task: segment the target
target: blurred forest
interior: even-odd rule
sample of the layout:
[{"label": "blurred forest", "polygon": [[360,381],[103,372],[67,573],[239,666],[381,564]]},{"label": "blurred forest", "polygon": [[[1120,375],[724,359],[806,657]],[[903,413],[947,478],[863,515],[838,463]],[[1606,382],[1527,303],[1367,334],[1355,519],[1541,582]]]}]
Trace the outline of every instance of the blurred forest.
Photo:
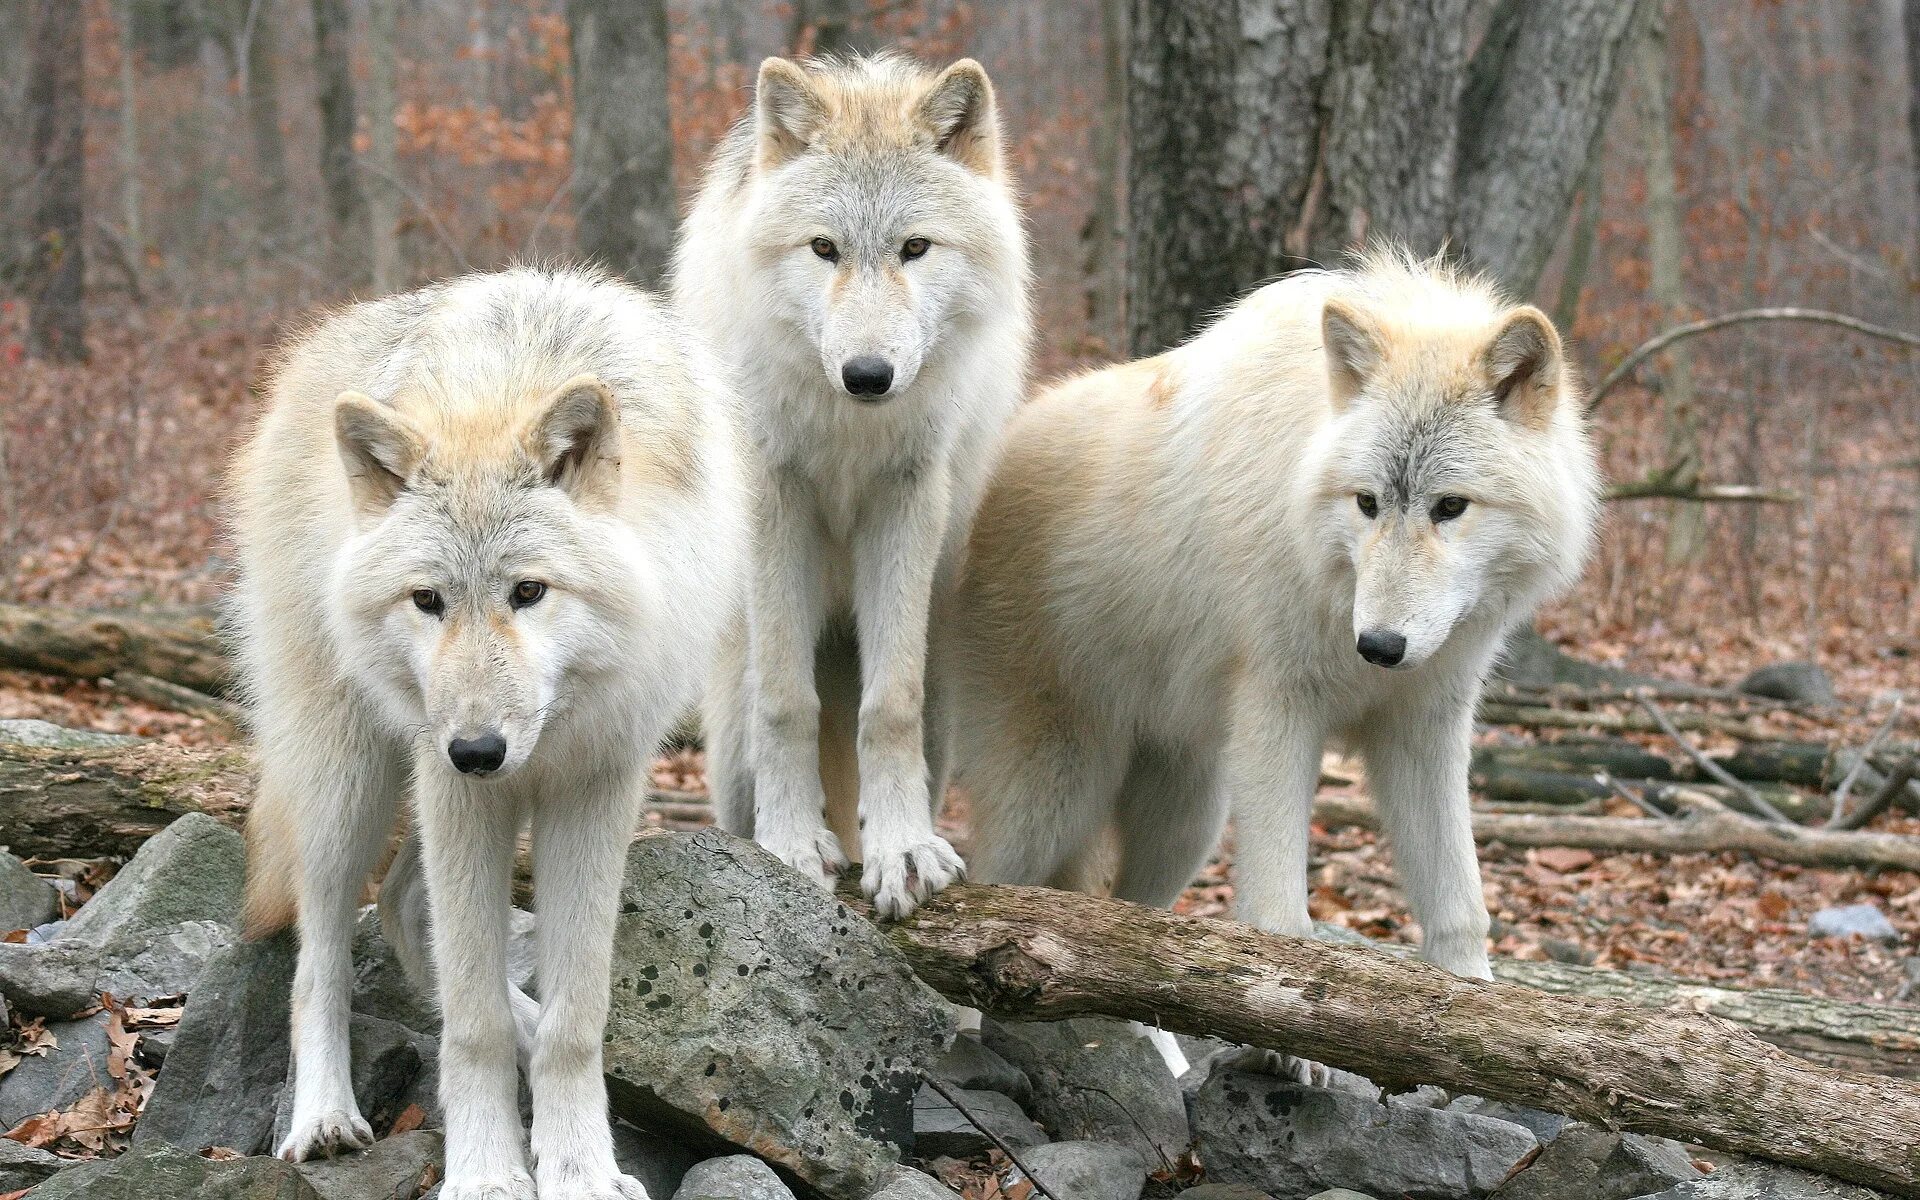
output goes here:
[{"label": "blurred forest", "polygon": [[[1382,232],[1462,248],[1558,317],[1594,380],[1650,335],[1684,320],[1762,306],[1800,305],[1912,330],[1920,265],[1912,40],[1920,31],[1903,0],[1690,0],[1522,5],[1466,0],[1392,8],[1292,3],[1129,6],[1124,0],[780,0],[15,0],[0,7],[0,127],[25,134],[0,140],[0,595],[23,602],[120,605],[202,603],[221,586],[216,479],[253,406],[249,390],[276,340],[313,308],[521,259],[593,257],[653,283],[708,149],[745,107],[762,56],[898,46],[933,62],[972,54],[996,80],[1035,243],[1043,376],[1159,347],[1233,292]],[[1798,322],[1738,324],[1648,359],[1608,394],[1597,418],[1610,476],[1643,492],[1757,491],[1743,503],[1619,498],[1586,583],[1544,620],[1545,632],[1586,659],[1724,684],[1762,661],[1812,658],[1862,703],[1913,677],[1920,648],[1920,362],[1905,345]],[[1354,170],[1409,173],[1412,196],[1431,152],[1493,180],[1446,198],[1461,220],[1432,227],[1386,200],[1357,205],[1338,171],[1341,121],[1366,143]],[[1558,104],[1579,127],[1533,139],[1556,163],[1514,158],[1485,128]],[[1223,189],[1243,175],[1303,215],[1194,204],[1200,170]],[[1570,32],[1557,54],[1480,52],[1543,13]],[[1592,139],[1556,74],[1601,47],[1607,68],[1590,76]],[[1459,119],[1445,130],[1374,123],[1388,100],[1419,118],[1444,108]],[[1155,104],[1198,122],[1186,143],[1156,136]],[[1290,75],[1312,44],[1333,63],[1304,85]],[[1502,116],[1495,75],[1534,70]],[[1532,220],[1528,231],[1471,222],[1475,206]],[[1399,80],[1404,96],[1360,95]]]}]

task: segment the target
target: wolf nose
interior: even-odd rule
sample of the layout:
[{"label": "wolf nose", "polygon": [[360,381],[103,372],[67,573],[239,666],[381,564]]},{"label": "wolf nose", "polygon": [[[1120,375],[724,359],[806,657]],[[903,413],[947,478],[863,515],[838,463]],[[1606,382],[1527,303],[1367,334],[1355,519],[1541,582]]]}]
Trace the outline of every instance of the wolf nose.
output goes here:
[{"label": "wolf nose", "polygon": [[886,395],[893,381],[894,373],[891,364],[875,356],[861,356],[848,361],[843,365],[842,376],[844,387],[851,395],[876,397]]},{"label": "wolf nose", "polygon": [[1406,647],[1406,639],[1400,634],[1385,630],[1373,629],[1362,632],[1357,638],[1357,652],[1369,662],[1380,667],[1394,667],[1403,660]]},{"label": "wolf nose", "polygon": [[487,774],[499,769],[505,761],[508,745],[500,735],[489,732],[473,738],[454,738],[448,746],[449,759],[459,772],[469,774]]}]

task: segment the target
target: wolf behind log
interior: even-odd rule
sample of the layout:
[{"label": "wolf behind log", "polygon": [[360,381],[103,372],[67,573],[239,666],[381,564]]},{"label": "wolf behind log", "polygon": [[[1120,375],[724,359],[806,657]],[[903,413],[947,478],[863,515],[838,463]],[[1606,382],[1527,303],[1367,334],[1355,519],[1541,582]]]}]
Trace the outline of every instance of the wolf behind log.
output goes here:
[{"label": "wolf behind log", "polygon": [[960,874],[961,861],[932,824],[946,776],[948,710],[939,611],[1003,428],[1022,397],[1029,337],[1027,252],[990,81],[977,63],[963,59],[936,75],[895,54],[863,60],[763,63],[753,109],[717,151],[675,257],[674,298],[735,370],[759,471],[755,561],[745,615],[728,639],[706,717],[709,772],[720,822],[823,883],[857,856],[864,889],[884,916],[898,917]]},{"label": "wolf behind log", "polygon": [[1323,750],[1329,739],[1358,749],[1430,960],[1460,975],[1488,977],[1487,927],[1468,808],[1469,737],[1477,695],[1507,631],[1578,576],[1597,520],[1599,479],[1559,337],[1545,316],[1445,267],[1379,253],[1350,270],[1302,273],[1253,292],[1190,342],[1159,357],[1093,372],[1050,389],[1016,417],[972,533],[953,619],[959,769],[973,796],[976,832],[972,871],[981,882],[1081,884],[1101,873],[1102,847],[1115,840],[1114,894],[1146,905],[1169,906],[1219,842],[1230,807],[1236,819],[1236,899],[1241,915],[1264,930],[1306,936],[1308,823]]},{"label": "wolf behind log", "polygon": [[[237,459],[231,490],[241,575],[228,618],[260,748],[262,776],[249,827],[248,926],[258,936],[298,919],[300,946],[294,993],[295,1101],[282,1156],[295,1160],[369,1144],[372,1133],[356,1108],[349,1069],[350,945],[359,895],[407,800],[417,833],[389,880],[403,960],[424,967],[424,900],[432,907],[431,967],[444,1017],[440,1078],[447,1125],[447,1200],[543,1195],[595,1200],[646,1196],[614,1162],[600,1062],[617,887],[657,740],[700,693],[723,619],[745,574],[746,506],[734,401],[705,350],[650,297],[595,273],[510,270],[351,307],[319,322],[281,357],[263,418]],[[540,912],[537,946],[541,1007],[511,988],[505,960],[515,837],[530,823]],[[516,1101],[516,1026],[534,1099],[531,1174]]]}]

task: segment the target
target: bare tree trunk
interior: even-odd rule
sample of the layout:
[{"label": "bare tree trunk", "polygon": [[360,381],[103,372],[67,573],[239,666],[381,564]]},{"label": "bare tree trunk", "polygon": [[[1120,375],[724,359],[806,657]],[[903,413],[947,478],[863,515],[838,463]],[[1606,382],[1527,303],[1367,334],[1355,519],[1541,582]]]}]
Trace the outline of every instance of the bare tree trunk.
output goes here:
[{"label": "bare tree trunk", "polygon": [[[1666,324],[1678,323],[1691,317],[1681,275],[1685,246],[1684,213],[1679,193],[1672,128],[1671,89],[1666,22],[1654,20],[1636,52],[1641,123],[1646,153],[1647,218],[1651,295]],[[1701,471],[1698,412],[1688,353],[1676,349],[1667,356],[1668,370],[1663,374],[1660,389],[1666,412],[1666,460],[1662,470],[1671,472],[1677,486],[1690,487],[1698,482]],[[1666,559],[1670,566],[1697,560],[1705,545],[1705,505],[1682,501],[1674,504],[1667,532]]]},{"label": "bare tree trunk", "polygon": [[234,68],[243,75],[249,132],[259,179],[258,214],[263,242],[283,245],[291,240],[286,226],[290,205],[285,144],[281,128],[280,91],[278,70],[279,22],[272,0],[240,0],[240,25],[233,31]]},{"label": "bare tree trunk", "polygon": [[567,0],[574,81],[573,169],[572,188],[577,223],[576,238],[580,253],[635,282],[650,287],[663,277],[669,264],[676,222],[676,201],[673,184],[668,51],[668,13],[664,0],[624,3],[619,0]]},{"label": "bare tree trunk", "polygon": [[357,117],[351,58],[351,11],[347,0],[312,0],[315,35],[315,59],[321,132],[321,171],[329,221],[329,241],[336,282],[347,286],[366,277],[364,256],[366,207],[353,146]]},{"label": "bare tree trunk", "polygon": [[122,215],[123,231],[130,259],[136,263],[141,255],[143,239],[141,212],[141,202],[138,107],[135,101],[137,40],[134,28],[132,0],[127,0],[119,6],[120,40],[119,84],[120,88],[120,130],[119,145],[122,180]]},{"label": "bare tree trunk", "polygon": [[797,0],[794,4],[793,31],[790,43],[795,54],[842,57],[875,52],[879,44],[870,20],[866,16],[867,4],[860,0]]},{"label": "bare tree trunk", "polygon": [[[1920,0],[1905,0],[1903,21],[1908,87],[1907,117],[1915,193],[1914,212],[1920,215]],[[1910,569],[1915,579],[1920,581],[1920,503],[1916,503],[1910,550]],[[1909,267],[1909,279],[1920,283],[1920,221],[1915,226],[1915,244],[1909,251],[1914,255]],[[1920,470],[1915,471],[1916,492],[1920,494]]]},{"label": "bare tree trunk", "polygon": [[31,159],[34,170],[32,248],[26,279],[29,305],[28,350],[35,355],[64,363],[87,360],[84,282],[84,8],[71,0],[35,0],[27,101],[31,122]]},{"label": "bare tree trunk", "polygon": [[1603,139],[1596,138],[1578,193],[1578,207],[1570,236],[1568,251],[1553,312],[1555,323],[1563,330],[1571,330],[1577,320],[1585,282],[1596,242],[1602,206],[1601,190],[1604,178],[1601,148]]},{"label": "bare tree trunk", "polygon": [[398,229],[400,204],[395,122],[397,106],[397,0],[368,0],[371,71],[368,92],[368,117],[370,137],[368,211],[372,245],[373,286],[376,294],[387,295],[405,288],[405,274]]},{"label": "bare tree trunk", "polygon": [[1102,71],[1102,116],[1092,126],[1092,153],[1095,169],[1094,197],[1082,232],[1086,309],[1089,334],[1117,354],[1124,344],[1127,237],[1125,227],[1125,117],[1128,53],[1128,13],[1130,0],[1098,0],[1101,15]]}]

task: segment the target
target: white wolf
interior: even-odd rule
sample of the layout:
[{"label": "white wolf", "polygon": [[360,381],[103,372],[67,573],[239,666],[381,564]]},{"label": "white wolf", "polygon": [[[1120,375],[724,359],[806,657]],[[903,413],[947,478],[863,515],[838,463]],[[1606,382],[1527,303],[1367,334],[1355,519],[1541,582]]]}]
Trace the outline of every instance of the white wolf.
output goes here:
[{"label": "white wolf", "polygon": [[1021,398],[1029,337],[1026,249],[1013,184],[1003,160],[993,89],[979,64],[964,59],[935,75],[896,55],[840,63],[767,60],[760,70],[754,108],[718,150],[676,252],[675,300],[730,362],[758,453],[757,547],[745,616],[727,645],[707,716],[709,775],[723,827],[756,838],[785,862],[826,883],[856,853],[863,863],[863,886],[883,915],[900,916],[961,873],[962,863],[932,824],[944,782],[947,723],[938,623],[928,618],[946,593],[1002,429]]},{"label": "white wolf", "polygon": [[[531,1151],[541,1200],[645,1198],[614,1162],[600,1062],[617,886],[657,738],[699,694],[733,593],[744,584],[748,528],[742,437],[718,364],[648,296],[594,273],[510,270],[343,309],[294,342],[274,371],[266,414],[238,458],[232,486],[241,577],[230,614],[260,749],[262,780],[250,823],[249,929],[258,936],[299,918],[300,946],[293,1002],[295,1101],[282,1156],[295,1160],[370,1143],[349,1076],[350,943],[357,899],[409,793],[420,849],[404,851],[389,887],[417,909],[416,865],[422,865],[432,914],[431,958],[444,1020],[440,1084],[447,1125],[447,1200],[528,1200],[535,1195],[516,1104],[516,1024],[535,1101]],[[538,902],[538,1007],[510,987],[504,954],[516,833],[530,821]],[[394,924],[410,966],[421,961],[417,913]]]},{"label": "white wolf", "polygon": [[1180,349],[1071,380],[1042,395],[1015,419],[972,534],[954,619],[960,770],[974,797],[974,877],[990,882],[1084,882],[1110,829],[1119,843],[1114,894],[1146,905],[1169,906],[1218,842],[1232,798],[1239,912],[1265,931],[1308,934],[1308,821],[1325,743],[1331,738],[1359,749],[1429,960],[1460,975],[1488,977],[1485,912],[1468,812],[1468,758],[1475,701],[1505,632],[1576,578],[1591,539],[1600,495],[1581,405],[1550,321],[1443,267],[1381,253],[1347,271],[1303,273],[1257,290]]}]

